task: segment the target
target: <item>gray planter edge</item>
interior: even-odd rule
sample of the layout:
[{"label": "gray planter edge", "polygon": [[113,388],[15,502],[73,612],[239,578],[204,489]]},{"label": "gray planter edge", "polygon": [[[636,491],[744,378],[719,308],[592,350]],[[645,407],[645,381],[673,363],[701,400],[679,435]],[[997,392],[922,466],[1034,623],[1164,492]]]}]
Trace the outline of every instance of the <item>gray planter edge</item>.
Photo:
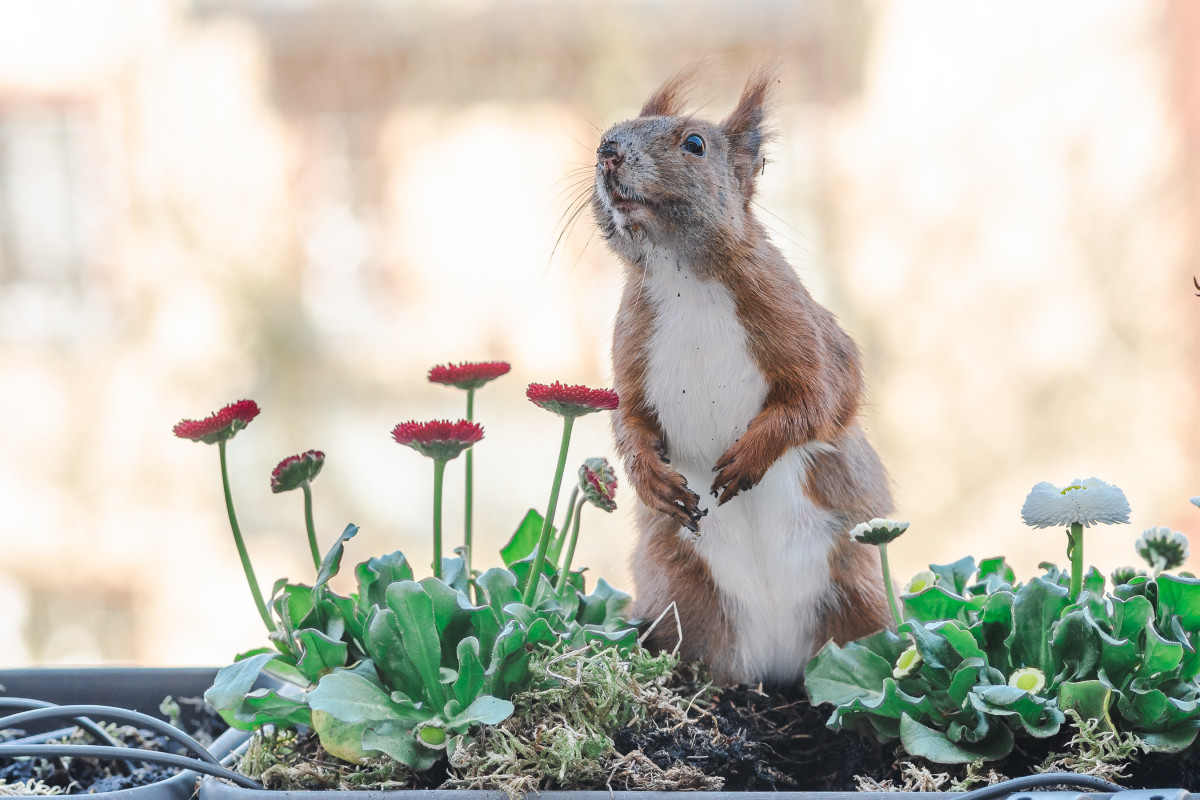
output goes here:
[{"label": "gray planter edge", "polygon": [[[116,706],[161,717],[158,708],[164,697],[199,697],[212,685],[216,668],[79,667],[63,668],[0,669],[0,684],[4,689],[0,696],[28,697],[60,704],[98,704]],[[85,795],[96,800],[190,800],[196,792],[199,775],[192,770],[184,770],[162,781],[131,788]],[[229,729],[220,735],[208,749],[219,759],[230,753],[249,737],[246,732]],[[39,795],[6,795],[5,800],[45,800]]]}]

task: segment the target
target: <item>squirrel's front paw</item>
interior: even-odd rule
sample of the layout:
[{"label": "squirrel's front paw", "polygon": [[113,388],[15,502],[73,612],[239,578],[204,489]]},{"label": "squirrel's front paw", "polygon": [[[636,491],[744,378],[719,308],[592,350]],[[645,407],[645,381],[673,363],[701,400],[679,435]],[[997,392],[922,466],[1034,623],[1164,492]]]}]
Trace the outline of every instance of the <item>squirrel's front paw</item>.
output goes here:
[{"label": "squirrel's front paw", "polygon": [[728,449],[717,462],[713,469],[717,474],[709,492],[718,500],[718,506],[723,505],[741,492],[751,489],[761,480],[767,469],[763,467],[747,455],[748,450],[743,443],[745,436]]},{"label": "squirrel's front paw", "polygon": [[677,523],[694,533],[699,532],[699,520],[706,514],[699,507],[699,496],[689,488],[684,476],[660,462],[649,462],[645,468],[631,471],[631,480],[642,502],[656,511],[667,515]]}]

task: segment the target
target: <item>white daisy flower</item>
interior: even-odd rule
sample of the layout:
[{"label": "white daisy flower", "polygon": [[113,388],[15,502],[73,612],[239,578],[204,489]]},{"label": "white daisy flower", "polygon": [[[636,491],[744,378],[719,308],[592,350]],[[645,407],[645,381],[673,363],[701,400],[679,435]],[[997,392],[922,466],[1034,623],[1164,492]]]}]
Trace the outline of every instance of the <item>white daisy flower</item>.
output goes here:
[{"label": "white daisy flower", "polygon": [[1143,531],[1135,543],[1135,550],[1157,574],[1183,565],[1189,554],[1188,540],[1186,536],[1167,527],[1152,527]]},{"label": "white daisy flower", "polygon": [[1035,485],[1027,497],[1021,512],[1024,523],[1034,528],[1063,527],[1078,524],[1084,527],[1097,523],[1106,524],[1129,523],[1130,507],[1122,489],[1095,478],[1077,480],[1065,487],[1058,487],[1046,482]]},{"label": "white daisy flower", "polygon": [[867,544],[885,544],[897,538],[909,527],[910,523],[906,522],[899,522],[889,519],[875,518],[867,522],[861,523],[850,530],[849,534],[851,538],[860,543]]}]

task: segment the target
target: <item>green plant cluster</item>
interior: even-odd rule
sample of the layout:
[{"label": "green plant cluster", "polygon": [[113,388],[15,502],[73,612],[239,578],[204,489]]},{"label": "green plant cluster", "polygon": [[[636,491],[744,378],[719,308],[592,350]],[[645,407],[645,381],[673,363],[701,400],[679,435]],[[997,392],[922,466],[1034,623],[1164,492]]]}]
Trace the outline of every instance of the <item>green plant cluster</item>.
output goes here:
[{"label": "green plant cluster", "polygon": [[[544,561],[531,606],[521,600],[532,573],[533,547],[526,529],[541,530],[542,517],[531,510],[503,554],[507,566],[469,575],[462,557],[443,558],[442,578],[415,579],[405,556],[399,551],[360,563],[355,569],[358,590],[346,597],[333,591],[327,583],[339,570],[346,541],[358,532],[351,524],[326,555],[313,585],[277,581],[269,604],[278,624],[270,648],[251,651],[221,671],[205,697],[231,725],[242,729],[311,725],[328,752],[351,762],[382,752],[416,770],[427,769],[474,724],[497,724],[513,714],[512,695],[532,687],[536,675],[530,670],[530,655],[538,646],[562,643],[577,647],[592,643],[626,652],[636,644],[636,629],[626,620],[630,597],[600,580],[588,594],[582,571],[570,572],[561,586],[553,563]],[[304,690],[291,692],[253,687],[262,671]]]},{"label": "green plant cluster", "polygon": [[1021,584],[1003,558],[964,559],[949,565],[931,565],[933,583],[902,597],[903,621],[897,632],[885,631],[841,647],[830,643],[808,664],[805,683],[812,702],[835,705],[828,727],[870,732],[883,741],[899,739],[907,752],[944,764],[1000,759],[1013,750],[1014,734],[1043,738],[1059,733],[1069,709],[1115,733],[1134,734],[1153,749],[1176,751],[1192,745],[1200,728],[1200,580],[1184,575],[1132,575],[1106,593],[1106,580],[1094,569],[1087,570],[1080,593],[1072,600],[1069,573],[1043,563],[1044,574]]}]

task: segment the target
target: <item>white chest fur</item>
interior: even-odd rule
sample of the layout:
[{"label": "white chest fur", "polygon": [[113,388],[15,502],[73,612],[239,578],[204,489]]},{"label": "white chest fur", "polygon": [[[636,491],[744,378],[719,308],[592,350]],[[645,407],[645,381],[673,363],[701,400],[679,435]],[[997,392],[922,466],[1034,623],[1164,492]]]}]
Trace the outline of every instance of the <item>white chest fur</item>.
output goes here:
[{"label": "white chest fur", "polygon": [[767,680],[792,680],[799,676],[812,649],[818,602],[829,582],[828,554],[839,532],[837,520],[828,512],[813,505],[802,490],[810,453],[830,445],[816,442],[791,451],[778,461],[757,486],[719,507],[709,492],[715,462],[745,431],[762,406],[767,392],[766,384],[748,349],[746,337],[729,291],[716,280],[702,281],[685,265],[662,259],[648,265],[643,291],[647,291],[655,316],[646,375],[646,392],[664,430],[671,466],[685,476],[707,514],[700,522],[701,534],[694,544],[708,565],[734,629],[737,665],[744,676]]}]

